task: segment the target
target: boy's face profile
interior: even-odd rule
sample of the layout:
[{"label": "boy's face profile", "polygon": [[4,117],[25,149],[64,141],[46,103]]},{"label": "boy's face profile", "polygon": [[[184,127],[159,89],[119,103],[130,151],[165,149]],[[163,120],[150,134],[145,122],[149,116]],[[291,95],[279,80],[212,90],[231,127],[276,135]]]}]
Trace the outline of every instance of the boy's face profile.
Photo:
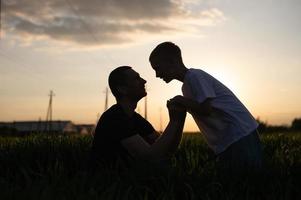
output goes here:
[{"label": "boy's face profile", "polygon": [[168,83],[172,80],[174,79],[173,74],[173,63],[171,61],[167,60],[162,60],[157,59],[159,60],[154,60],[151,64],[153,69],[154,69],[156,73],[156,77],[163,79],[166,83]]}]

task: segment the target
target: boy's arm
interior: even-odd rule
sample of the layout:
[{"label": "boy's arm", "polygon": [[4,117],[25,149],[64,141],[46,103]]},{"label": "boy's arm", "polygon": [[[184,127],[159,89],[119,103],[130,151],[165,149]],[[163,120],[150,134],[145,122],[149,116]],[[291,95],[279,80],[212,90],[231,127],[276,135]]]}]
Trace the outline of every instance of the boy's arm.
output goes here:
[{"label": "boy's arm", "polygon": [[198,101],[191,99],[178,95],[170,100],[180,104],[186,108],[188,112],[196,113],[202,115],[210,115],[210,114],[212,111],[211,100],[213,99],[209,98],[205,99],[203,102],[199,103]]}]

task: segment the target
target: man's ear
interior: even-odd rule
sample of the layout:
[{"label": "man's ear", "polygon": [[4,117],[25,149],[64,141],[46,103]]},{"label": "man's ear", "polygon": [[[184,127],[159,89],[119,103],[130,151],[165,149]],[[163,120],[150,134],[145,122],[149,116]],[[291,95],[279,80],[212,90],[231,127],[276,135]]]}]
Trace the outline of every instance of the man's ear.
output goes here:
[{"label": "man's ear", "polygon": [[127,94],[127,88],[124,86],[118,86],[117,85],[116,90],[118,90],[118,92],[124,96]]}]

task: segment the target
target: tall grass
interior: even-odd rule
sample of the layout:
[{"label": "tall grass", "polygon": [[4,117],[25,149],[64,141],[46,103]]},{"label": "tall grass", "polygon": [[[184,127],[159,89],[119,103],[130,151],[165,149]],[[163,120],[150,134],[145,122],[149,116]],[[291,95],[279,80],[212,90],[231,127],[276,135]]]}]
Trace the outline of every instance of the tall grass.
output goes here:
[{"label": "tall grass", "polygon": [[300,199],[301,177],[301,134],[277,134],[261,136],[265,158],[264,170],[259,177],[242,177],[238,179],[232,179],[225,182],[218,176],[213,153],[208,148],[201,135],[188,134],[184,136],[178,151],[172,160],[172,169],[156,169],[148,165],[127,170],[113,169],[105,167],[98,167],[94,173],[89,172],[89,157],[92,140],[89,136],[52,136],[43,135],[20,138],[10,138],[6,137],[0,138],[0,199],[131,199]]}]

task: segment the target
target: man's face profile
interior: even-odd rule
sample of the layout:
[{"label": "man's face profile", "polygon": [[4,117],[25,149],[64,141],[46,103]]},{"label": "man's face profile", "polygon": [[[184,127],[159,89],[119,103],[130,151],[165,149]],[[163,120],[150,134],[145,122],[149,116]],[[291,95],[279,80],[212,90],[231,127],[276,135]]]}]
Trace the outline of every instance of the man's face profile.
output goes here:
[{"label": "man's face profile", "polygon": [[145,96],[146,96],[145,85],[146,81],[142,78],[140,77],[139,73],[138,73],[132,69],[129,69],[124,72],[125,78],[125,95],[129,98],[135,100],[139,100]]}]

